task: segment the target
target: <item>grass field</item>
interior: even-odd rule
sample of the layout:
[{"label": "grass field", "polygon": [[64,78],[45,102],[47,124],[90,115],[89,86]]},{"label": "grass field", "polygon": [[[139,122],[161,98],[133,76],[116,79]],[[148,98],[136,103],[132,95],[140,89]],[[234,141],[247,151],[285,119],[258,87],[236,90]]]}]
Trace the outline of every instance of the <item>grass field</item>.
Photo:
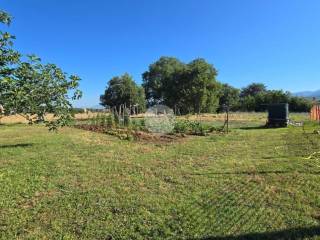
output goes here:
[{"label": "grass field", "polygon": [[[283,129],[262,129],[258,127],[266,120],[253,114],[240,121],[235,120],[231,123],[232,131],[227,135],[215,134],[203,137],[191,136],[173,143],[163,144],[123,141],[111,136],[72,128],[65,128],[56,133],[49,133],[43,126],[9,125],[0,125],[0,239],[320,239],[320,153],[320,135],[312,133],[320,126],[313,123],[307,123],[304,128],[291,126]],[[295,115],[294,119],[303,120],[308,117],[304,115]]]},{"label": "grass field", "polygon": [[[0,124],[5,124],[24,123],[28,123],[28,120],[24,117],[21,115],[16,115],[4,116],[0,115]],[[89,112],[87,113],[78,113],[74,115],[75,119],[81,120],[93,118],[99,114],[95,112]],[[51,120],[54,119],[53,114],[47,114],[46,117],[47,120]]]}]

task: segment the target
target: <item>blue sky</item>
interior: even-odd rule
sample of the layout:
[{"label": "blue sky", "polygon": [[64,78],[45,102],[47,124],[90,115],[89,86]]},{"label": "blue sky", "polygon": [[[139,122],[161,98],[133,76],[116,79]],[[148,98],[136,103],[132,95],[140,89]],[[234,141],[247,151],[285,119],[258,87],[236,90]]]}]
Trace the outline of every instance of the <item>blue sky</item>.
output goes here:
[{"label": "blue sky", "polygon": [[137,83],[141,83],[141,74],[147,70],[149,64],[155,61],[161,56],[174,56],[186,62],[199,57],[205,58],[219,70],[218,80],[238,87],[242,87],[252,82],[263,82],[271,89],[282,89],[295,92],[299,91],[320,89],[320,1],[315,0],[172,0],[33,0],[0,0],[0,7],[15,17],[9,31],[16,35],[15,48],[26,54],[35,53],[45,62],[55,63],[70,74],[76,73],[82,78],[81,87],[85,96],[75,105],[80,106],[91,106],[99,104],[99,95],[102,94],[109,79],[114,76],[127,72],[132,75]]}]

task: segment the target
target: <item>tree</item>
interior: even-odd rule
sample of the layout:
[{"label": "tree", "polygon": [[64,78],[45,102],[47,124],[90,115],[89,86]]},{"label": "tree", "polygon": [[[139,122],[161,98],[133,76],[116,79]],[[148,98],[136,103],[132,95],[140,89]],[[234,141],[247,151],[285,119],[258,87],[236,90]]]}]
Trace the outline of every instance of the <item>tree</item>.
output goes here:
[{"label": "tree", "polygon": [[[80,78],[74,75],[68,76],[59,68],[53,64],[42,64],[40,59],[33,55],[29,56],[27,61],[20,60],[20,54],[12,49],[12,40],[15,38],[8,33],[1,32],[0,47],[0,103],[2,111],[0,113],[3,115],[18,114],[25,117],[30,123],[39,122],[45,122],[51,131],[59,127],[67,125],[72,118],[72,107],[71,100],[75,100],[80,98],[82,94],[78,89]],[[5,24],[10,24],[11,18],[6,12],[0,12],[0,21]],[[52,113],[54,118],[50,120],[46,119],[46,113]]]},{"label": "tree", "polygon": [[105,107],[109,106],[110,107],[116,107],[119,112],[120,106],[125,105],[128,109],[134,106],[138,106],[139,111],[145,111],[145,96],[143,88],[136,85],[132,78],[129,74],[125,73],[124,75],[118,77],[114,77],[109,81],[104,94],[100,96],[100,104]]},{"label": "tree", "polygon": [[176,97],[172,99],[172,93],[173,89],[178,83],[179,77],[183,71],[185,65],[177,59],[172,57],[161,57],[159,60],[149,66],[149,70],[142,74],[143,82],[142,86],[144,87],[148,104],[150,106],[157,104],[173,105],[174,100]]},{"label": "tree", "polygon": [[[80,78],[73,75],[69,77],[59,68],[53,64],[41,64],[40,59],[30,56],[28,62],[20,62],[17,68],[15,68],[11,77],[5,77],[0,80],[0,86],[1,90],[0,95],[0,101],[4,109],[4,114],[18,114],[25,117],[30,123],[37,122],[43,122],[52,130],[60,126],[64,126],[68,124],[72,118],[72,105],[70,100],[75,100],[81,98],[81,92],[77,89]],[[55,116],[53,120],[47,120],[45,117],[47,113],[51,113]],[[73,90],[72,97],[69,97],[70,91]]]},{"label": "tree", "polygon": [[266,86],[262,83],[253,83],[247,86],[248,87],[243,88],[240,94],[241,97],[244,98],[248,96],[253,96],[254,98],[257,94],[262,93],[267,91]]},{"label": "tree", "polygon": [[217,71],[212,65],[208,63],[203,59],[195,59],[187,65],[187,72],[186,77],[182,79],[183,84],[182,85],[183,89],[186,94],[182,97],[186,99],[188,106],[192,106],[192,112],[198,113],[203,112],[215,112],[218,106],[219,97],[219,85],[217,81],[216,82]]},{"label": "tree", "polygon": [[256,98],[253,96],[249,95],[245,97],[242,97],[240,101],[241,101],[241,110],[244,111],[255,111],[257,105],[256,102]]},{"label": "tree", "polygon": [[229,106],[229,109],[232,111],[238,110],[240,106],[240,90],[231,86],[227,84],[222,84],[220,92],[219,105],[219,111],[223,111],[224,107],[225,106]]},{"label": "tree", "polygon": [[185,64],[175,58],[165,57],[161,57],[158,61],[150,65],[148,71],[143,74],[143,86],[145,89],[149,105],[156,104],[163,104],[176,110],[179,109],[179,113],[187,113],[191,112],[195,113],[204,112],[215,112],[218,106],[218,97],[219,85],[217,81],[216,82],[217,70],[212,65],[207,63],[204,59],[196,59],[188,64]]},{"label": "tree", "polygon": [[[14,64],[18,63],[20,58],[20,54],[16,51],[12,49],[13,41],[16,38],[9,33],[0,31],[0,78],[9,77],[12,73],[14,69]],[[0,10],[0,23],[4,24],[8,26],[11,24],[11,16],[5,12],[4,12]]]},{"label": "tree", "polygon": [[290,111],[295,112],[306,112],[310,111],[312,105],[312,101],[301,97],[293,97],[289,92],[285,92],[282,90],[269,90],[265,89],[256,93],[241,98],[241,109],[245,111],[255,111],[259,112],[262,111],[266,111],[269,104],[284,103],[289,103],[289,107]]},{"label": "tree", "polygon": [[302,97],[298,97],[292,96],[290,99],[289,103],[290,111],[297,112],[310,112],[311,109],[313,105],[313,101],[311,99],[307,99]]}]

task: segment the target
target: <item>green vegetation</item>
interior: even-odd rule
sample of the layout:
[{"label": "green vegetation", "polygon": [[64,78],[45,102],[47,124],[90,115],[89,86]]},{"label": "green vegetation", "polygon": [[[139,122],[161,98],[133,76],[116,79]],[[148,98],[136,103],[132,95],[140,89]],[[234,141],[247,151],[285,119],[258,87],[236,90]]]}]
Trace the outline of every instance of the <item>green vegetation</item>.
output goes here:
[{"label": "green vegetation", "polygon": [[207,133],[211,133],[218,130],[218,129],[213,126],[212,127],[212,123],[205,123],[197,121],[183,120],[177,120],[175,123],[173,131],[176,133],[182,133],[192,135],[196,135],[203,136],[207,134]]},{"label": "green vegetation", "polygon": [[264,84],[258,83],[254,83],[242,89],[239,96],[241,100],[237,103],[233,94],[230,98],[234,100],[233,110],[252,111],[257,111],[255,112],[264,111],[267,109],[267,104],[282,103],[289,103],[290,111],[293,112],[309,112],[313,104],[312,100],[300,97],[292,96],[289,92],[285,92],[281,90],[268,90]]},{"label": "green vegetation", "polygon": [[[145,96],[143,88],[138,86],[133,80],[131,76],[125,73],[123,76],[113,78],[109,81],[104,94],[100,96],[101,105],[107,107],[115,108],[117,112],[121,112],[121,106],[123,105],[133,111],[133,113],[144,112],[146,104],[145,101]],[[137,111],[134,110],[137,109]]]},{"label": "green vegetation", "polygon": [[[265,119],[258,114],[246,114],[231,122],[231,133],[227,135],[219,134],[201,137],[190,136],[171,143],[163,144],[148,142],[122,141],[112,136],[67,127],[56,133],[51,133],[41,126],[9,125],[0,127],[0,239],[204,239],[222,239],[214,237],[236,236],[276,239],[299,239],[319,236],[320,212],[320,138],[316,131],[320,126],[309,122],[303,127],[293,127],[278,129],[259,129]],[[296,121],[305,120],[308,116],[299,114],[292,117]],[[222,125],[218,121],[212,125]],[[244,116],[253,118],[243,120]]]},{"label": "green vegetation", "polygon": [[[14,37],[10,33],[0,31],[0,117],[4,115],[18,114],[25,117],[30,123],[42,121],[40,122],[45,122],[49,129],[55,129],[60,126],[66,126],[72,119],[72,107],[71,100],[76,100],[80,98],[82,94],[78,88],[80,77],[73,75],[69,76],[54,64],[42,64],[40,58],[33,55],[27,56],[27,61],[23,61],[20,54],[12,48]],[[0,10],[0,23],[8,25],[11,23],[11,16]],[[48,112],[54,114],[54,119],[50,120],[44,118]]]},{"label": "green vegetation", "polygon": [[150,65],[148,70],[143,75],[143,85],[149,105],[158,104],[163,104],[175,110],[176,113],[182,113],[180,114],[207,112],[211,113],[217,110],[219,99],[219,92],[220,86],[216,79],[217,71],[214,67],[203,59],[196,59],[187,64],[183,63],[176,58],[168,57],[162,57],[157,61]]},{"label": "green vegetation", "polygon": [[[146,104],[167,104],[179,115],[229,110],[264,111],[267,103],[288,102],[292,111],[308,111],[312,101],[295,97],[282,91],[268,90],[263,84],[255,83],[241,90],[217,81],[217,70],[203,59],[196,59],[186,64],[175,58],[161,57],[143,75],[143,86],[138,86],[128,74],[110,79],[101,101],[102,105],[111,109],[109,115],[102,112],[89,119],[83,119],[71,128],[66,128],[57,133],[48,132],[43,124],[31,126],[22,125],[0,125],[0,239],[228,239],[246,239],[250,238],[287,239],[315,238],[320,236],[320,135],[319,124],[308,122],[306,114],[294,114],[293,120],[306,122],[305,126],[276,129],[263,128],[267,113],[230,113],[230,134],[219,131],[224,122],[224,114],[188,116],[178,117],[172,132],[165,134],[147,132],[149,122],[129,115],[145,111]],[[0,32],[0,116],[18,114],[28,119],[29,123],[44,123],[52,129],[69,124],[74,114],[83,110],[72,108],[71,101],[82,97],[78,87],[80,78],[66,73],[54,64],[44,64],[32,54],[25,62],[20,54],[12,48],[14,37],[6,32]],[[0,23],[9,25],[12,17],[0,10]],[[163,125],[172,127],[171,122],[163,121]],[[46,119],[49,113],[54,113],[50,120]],[[163,127],[155,121],[155,127]]]},{"label": "green vegetation", "polygon": [[289,103],[291,112],[309,112],[313,104],[313,100],[305,98],[293,96],[291,93],[280,90],[268,90],[264,84],[260,83],[253,83],[241,89],[236,88],[226,84],[222,84],[216,80],[217,74],[217,70],[203,59],[196,59],[186,64],[173,57],[162,57],[154,63],[150,65],[148,70],[142,74],[143,80],[143,88],[136,85],[131,76],[125,74],[119,77],[115,77],[110,80],[105,92],[101,97],[101,104],[106,107],[115,107],[117,111],[121,111],[121,106],[126,106],[133,114],[132,106],[139,106],[139,112],[144,112],[146,104],[150,107],[156,104],[162,104],[172,108],[177,115],[183,115],[191,113],[207,113],[224,112],[227,108],[232,111],[250,111],[261,112],[266,111],[268,104],[281,103]]}]

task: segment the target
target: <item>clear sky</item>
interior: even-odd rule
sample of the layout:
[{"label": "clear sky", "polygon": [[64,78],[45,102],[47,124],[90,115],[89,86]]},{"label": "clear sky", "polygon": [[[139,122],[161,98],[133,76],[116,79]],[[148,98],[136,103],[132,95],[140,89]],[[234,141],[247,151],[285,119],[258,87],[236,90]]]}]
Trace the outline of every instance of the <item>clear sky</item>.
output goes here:
[{"label": "clear sky", "polygon": [[218,80],[238,87],[242,87],[252,82],[263,82],[271,89],[282,89],[295,92],[299,91],[320,89],[320,0],[314,0],[27,0],[0,0],[0,7],[15,17],[9,31],[16,35],[15,48],[26,54],[35,53],[45,62],[55,63],[69,73],[76,73],[82,78],[81,87],[84,92],[84,96],[77,106],[91,106],[99,104],[99,95],[103,93],[108,80],[112,77],[127,72],[132,75],[137,83],[141,83],[141,74],[147,70],[149,64],[155,61],[161,56],[174,56],[186,62],[202,56],[219,70]]}]

